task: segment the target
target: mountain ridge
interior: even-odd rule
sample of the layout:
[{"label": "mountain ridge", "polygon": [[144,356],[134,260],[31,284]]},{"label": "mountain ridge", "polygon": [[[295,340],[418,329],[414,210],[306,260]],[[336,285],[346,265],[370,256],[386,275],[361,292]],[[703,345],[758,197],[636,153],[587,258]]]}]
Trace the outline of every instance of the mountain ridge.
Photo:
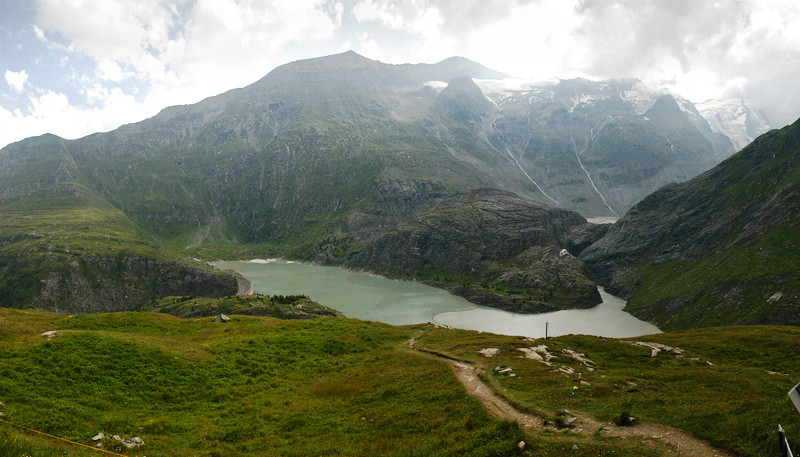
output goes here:
[{"label": "mountain ridge", "polygon": [[[47,166],[74,179],[129,219],[139,237],[183,256],[228,256],[246,252],[341,264],[378,242],[382,237],[447,199],[484,188],[514,193],[527,200],[606,215],[621,212],[641,196],[667,182],[686,179],[712,165],[718,153],[674,105],[669,116],[649,118],[637,112],[629,92],[641,84],[635,80],[596,83],[583,79],[501,95],[484,93],[472,78],[505,76],[460,57],[433,64],[389,65],[350,52],[283,65],[253,84],[188,105],[166,108],[153,118],[75,140],[59,140],[64,149],[51,156],[30,152],[37,140],[24,141],[0,150],[0,162],[8,165],[1,179],[37,187]],[[450,79],[441,92],[425,84],[443,76]],[[11,189],[0,185],[0,196]],[[697,147],[697,155],[683,153]]]}]

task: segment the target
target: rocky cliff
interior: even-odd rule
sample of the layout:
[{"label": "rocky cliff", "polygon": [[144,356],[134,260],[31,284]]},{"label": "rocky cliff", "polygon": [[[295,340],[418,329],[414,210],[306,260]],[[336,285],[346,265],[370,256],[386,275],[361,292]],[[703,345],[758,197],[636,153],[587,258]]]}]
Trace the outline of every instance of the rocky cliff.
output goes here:
[{"label": "rocky cliff", "polygon": [[[595,284],[586,277],[583,264],[566,249],[577,238],[593,231],[579,230],[590,225],[576,212],[549,207],[511,193],[490,189],[481,189],[446,199],[391,231],[368,243],[364,249],[344,260],[347,264],[392,274],[416,278],[447,289],[474,302],[517,312],[541,312],[574,307],[589,307],[601,302]],[[603,235],[600,231],[595,233],[594,240]]]}]

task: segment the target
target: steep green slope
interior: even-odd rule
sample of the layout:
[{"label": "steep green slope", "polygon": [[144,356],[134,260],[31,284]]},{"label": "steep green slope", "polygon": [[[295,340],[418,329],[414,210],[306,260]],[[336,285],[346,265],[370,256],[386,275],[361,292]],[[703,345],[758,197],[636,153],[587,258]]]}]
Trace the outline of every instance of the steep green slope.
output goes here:
[{"label": "steep green slope", "polygon": [[78,313],[133,309],[153,299],[168,295],[189,294],[216,296],[235,294],[237,290],[236,279],[230,274],[217,271],[201,263],[163,249],[148,239],[124,214],[93,191],[80,183],[80,174],[63,140],[53,136],[44,136],[5,148],[0,156],[0,306],[44,309],[68,313]]},{"label": "steep green slope", "polygon": [[684,184],[668,186],[647,197],[610,229],[605,237],[584,251],[579,258],[587,262],[594,277],[612,290],[630,298],[627,310],[666,329],[688,328],[712,325],[766,323],[800,325],[800,167],[800,121],[781,130],[763,135],[746,148],[710,171]]}]

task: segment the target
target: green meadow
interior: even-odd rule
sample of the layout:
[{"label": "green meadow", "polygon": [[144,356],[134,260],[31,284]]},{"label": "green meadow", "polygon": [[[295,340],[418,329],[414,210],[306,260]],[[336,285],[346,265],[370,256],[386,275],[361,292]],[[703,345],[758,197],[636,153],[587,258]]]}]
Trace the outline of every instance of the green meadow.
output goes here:
[{"label": "green meadow", "polygon": [[[679,427],[721,448],[746,456],[766,455],[774,450],[774,430],[780,422],[791,437],[800,437],[800,419],[785,394],[800,375],[800,330],[792,327],[725,328],[658,335],[635,339],[681,347],[684,357],[663,353],[651,359],[649,348],[632,345],[628,340],[570,336],[537,341],[422,325],[399,327],[338,317],[292,320],[236,315],[227,323],[214,323],[208,318],[183,319],[163,314],[138,312],[68,316],[36,311],[0,309],[0,419],[93,447],[95,434],[141,437],[146,445],[128,450],[105,438],[104,449],[130,456],[514,456],[670,455],[670,448],[650,440],[609,438],[599,435],[582,435],[571,430],[534,432],[513,422],[498,420],[465,391],[445,359],[409,348],[408,340],[417,336],[416,346],[487,366],[486,380],[521,410],[582,411],[608,422],[625,410],[639,419]],[[40,457],[107,455],[0,423],[0,455]],[[545,344],[556,358],[551,367],[525,357],[519,348]],[[563,366],[582,372],[583,388],[573,394],[574,377],[555,370]],[[570,348],[593,360],[594,373],[562,351]],[[513,367],[516,378],[493,373],[495,364]],[[488,347],[499,348],[499,354],[489,359],[476,351]],[[523,452],[516,447],[522,439],[528,444]],[[55,330],[52,340],[40,334]]]}]

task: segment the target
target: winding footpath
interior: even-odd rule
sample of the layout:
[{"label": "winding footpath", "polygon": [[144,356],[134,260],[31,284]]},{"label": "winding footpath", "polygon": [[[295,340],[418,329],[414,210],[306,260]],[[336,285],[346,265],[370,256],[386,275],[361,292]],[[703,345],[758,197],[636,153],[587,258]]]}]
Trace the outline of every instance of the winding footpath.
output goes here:
[{"label": "winding footpath", "polygon": [[[570,411],[571,415],[577,418],[575,425],[570,431],[586,435],[592,435],[599,432],[602,436],[615,437],[636,437],[657,440],[671,447],[676,455],[690,457],[734,457],[733,454],[713,448],[705,442],[694,437],[685,431],[655,423],[641,422],[629,427],[623,427],[610,423],[602,423],[591,418],[588,414]],[[458,379],[464,386],[468,393],[476,398],[493,414],[499,418],[516,421],[524,427],[539,431],[550,430],[557,430],[554,426],[545,425],[545,419],[555,416],[542,410],[532,414],[520,411],[496,393],[494,389],[483,382],[479,375],[486,372],[483,368],[467,362],[454,359],[437,352],[415,347],[417,335],[408,341],[408,346],[415,351],[432,355],[449,363],[453,369]]]}]

